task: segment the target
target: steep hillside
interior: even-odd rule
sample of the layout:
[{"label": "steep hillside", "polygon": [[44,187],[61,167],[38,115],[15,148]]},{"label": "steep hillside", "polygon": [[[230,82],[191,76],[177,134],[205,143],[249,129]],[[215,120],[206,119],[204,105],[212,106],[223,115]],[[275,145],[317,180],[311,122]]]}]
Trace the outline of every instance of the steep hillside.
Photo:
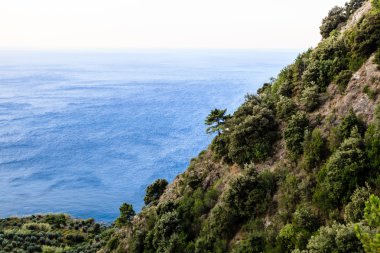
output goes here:
[{"label": "steep hillside", "polygon": [[[353,0],[342,7],[335,7],[323,21],[321,32],[323,39],[317,47],[299,55],[293,64],[283,69],[276,79],[263,85],[256,95],[247,95],[244,103],[230,117],[222,110],[215,110],[209,116],[207,123],[213,126],[208,130],[216,132],[216,136],[208,149],[192,160],[189,168],[162,191],[153,191],[154,197],[138,215],[115,230],[103,252],[342,252],[380,252],[380,202],[378,198],[380,191],[380,109],[376,109],[379,103],[380,79],[380,1]],[[150,189],[162,189],[155,182]]]}]

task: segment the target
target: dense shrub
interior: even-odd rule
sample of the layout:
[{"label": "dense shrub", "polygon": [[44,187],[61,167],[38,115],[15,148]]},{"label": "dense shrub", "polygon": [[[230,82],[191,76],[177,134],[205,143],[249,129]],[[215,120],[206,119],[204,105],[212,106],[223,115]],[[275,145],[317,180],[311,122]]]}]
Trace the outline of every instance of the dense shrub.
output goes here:
[{"label": "dense shrub", "polygon": [[380,15],[376,14],[371,14],[366,16],[366,18],[359,24],[357,28],[353,33],[353,49],[357,54],[367,58],[379,48],[380,44]]},{"label": "dense shrub", "polygon": [[364,251],[359,240],[356,237],[354,227],[352,224],[344,225],[334,223],[331,226],[321,227],[316,235],[312,236],[307,245],[307,251],[304,253],[329,252],[350,253],[354,252],[359,253],[364,253]]},{"label": "dense shrub", "polygon": [[321,42],[319,45],[310,55],[309,63],[307,68],[304,72],[302,77],[302,81],[310,86],[311,85],[317,85],[320,91],[325,91],[327,87],[336,75],[343,70],[347,69],[349,64],[349,59],[346,57],[350,49],[344,41],[340,37],[332,36],[327,39]]},{"label": "dense shrub", "polygon": [[248,100],[235,112],[234,116],[230,121],[231,131],[229,134],[228,156],[236,163],[242,166],[244,164],[253,161],[255,162],[262,161],[270,155],[274,141],[277,139],[277,124],[272,110],[256,103],[254,99],[253,101]]},{"label": "dense shrub", "polygon": [[334,81],[340,91],[343,92],[345,91],[347,86],[349,82],[352,77],[353,73],[351,70],[343,70],[335,77]]},{"label": "dense shrub", "polygon": [[326,146],[325,141],[322,136],[321,130],[319,129],[314,129],[311,133],[307,130],[305,134],[305,139],[303,145],[303,152],[302,167],[307,170],[310,170],[317,167],[322,161],[326,154]]},{"label": "dense shrub", "polygon": [[351,137],[344,141],[337,151],[334,152],[323,167],[318,173],[318,181],[317,188],[314,195],[314,198],[320,207],[326,210],[330,210],[333,208],[340,207],[342,203],[346,203],[356,187],[362,183],[365,177],[366,159],[362,138],[360,136],[356,128],[353,129]]},{"label": "dense shrub", "polygon": [[378,0],[371,0],[372,5],[375,9],[380,10],[380,1]]},{"label": "dense shrub", "polygon": [[364,216],[364,212],[365,204],[368,199],[370,195],[370,192],[368,188],[364,187],[358,187],[354,192],[350,198],[350,202],[346,205],[345,210],[344,217],[346,222],[351,223],[359,222],[363,217]]},{"label": "dense shrub", "polygon": [[316,85],[312,85],[314,86],[307,87],[303,90],[300,99],[300,103],[303,109],[308,112],[311,112],[317,108],[320,102],[319,99],[319,89]]},{"label": "dense shrub", "polygon": [[272,195],[276,189],[276,178],[273,173],[267,172],[257,173],[254,168],[250,168],[246,175],[238,177],[236,180],[231,183],[231,186],[224,199],[224,201],[230,210],[241,218],[246,218],[250,216],[256,217],[264,213],[267,209],[271,199]]},{"label": "dense shrub", "polygon": [[370,124],[365,134],[365,139],[366,153],[368,157],[370,165],[373,170],[379,170],[380,168],[380,107],[377,107],[376,110],[374,122]]},{"label": "dense shrub", "polygon": [[303,143],[305,132],[309,125],[309,121],[305,113],[301,112],[297,112],[296,114],[291,117],[284,132],[284,137],[287,149],[292,155],[297,156],[301,154],[303,149]]},{"label": "dense shrub", "polygon": [[119,209],[120,211],[120,216],[116,219],[115,224],[120,227],[123,226],[130,224],[131,221],[135,213],[131,204],[123,203]]},{"label": "dense shrub", "polygon": [[289,98],[284,96],[280,96],[280,98],[276,105],[276,109],[277,115],[280,119],[286,119],[292,115],[295,111],[296,110],[296,106],[292,99]]},{"label": "dense shrub", "polygon": [[364,219],[363,223],[356,225],[355,229],[357,237],[359,238],[366,252],[373,253],[379,252],[380,246],[380,198],[372,194],[369,199],[365,205],[364,215]]},{"label": "dense shrub", "polygon": [[363,90],[363,94],[364,92],[368,97],[369,98],[372,100],[375,100],[378,94],[378,91],[373,89],[371,89],[369,85],[365,85],[367,86],[364,86]]},{"label": "dense shrub", "polygon": [[380,69],[380,49],[378,49],[375,55],[374,60],[374,64],[375,62],[378,66],[378,69]]},{"label": "dense shrub", "polygon": [[359,135],[363,135],[365,131],[365,125],[363,121],[358,117],[357,117],[352,108],[351,108],[346,116],[343,118],[338,126],[334,128],[332,128],[329,137],[329,146],[331,151],[334,151],[344,140],[350,136],[353,129],[357,128]]},{"label": "dense shrub", "polygon": [[349,16],[351,15],[357,10],[361,7],[366,0],[351,0],[351,1],[346,3],[345,6],[346,10],[346,14]]},{"label": "dense shrub", "polygon": [[331,32],[343,25],[343,23],[347,21],[347,18],[346,9],[342,7],[335,6],[334,8],[329,11],[328,16],[323,19],[322,24],[320,28],[320,32],[323,38],[325,38],[329,37]]},{"label": "dense shrub", "polygon": [[146,194],[144,198],[144,203],[147,205],[153,202],[157,201],[164,192],[168,184],[168,181],[164,179],[157,179],[155,182],[148,186],[146,190]]}]

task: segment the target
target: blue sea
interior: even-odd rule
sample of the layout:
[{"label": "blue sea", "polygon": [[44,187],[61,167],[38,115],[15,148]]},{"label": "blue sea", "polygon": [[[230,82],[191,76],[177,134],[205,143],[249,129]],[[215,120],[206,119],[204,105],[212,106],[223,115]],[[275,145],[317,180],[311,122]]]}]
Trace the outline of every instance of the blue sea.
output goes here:
[{"label": "blue sea", "polygon": [[6,51],[0,52],[0,217],[38,213],[63,212],[81,218],[92,217],[99,221],[110,222],[118,216],[121,203],[125,202],[132,203],[136,211],[142,209],[146,186],[162,177],[171,181],[188,166],[190,159],[208,146],[212,137],[205,133],[204,119],[211,109],[226,108],[230,114],[243,102],[245,93],[255,93],[260,86],[274,76],[297,55],[297,51],[209,50],[139,50],[119,52],[37,52]]}]

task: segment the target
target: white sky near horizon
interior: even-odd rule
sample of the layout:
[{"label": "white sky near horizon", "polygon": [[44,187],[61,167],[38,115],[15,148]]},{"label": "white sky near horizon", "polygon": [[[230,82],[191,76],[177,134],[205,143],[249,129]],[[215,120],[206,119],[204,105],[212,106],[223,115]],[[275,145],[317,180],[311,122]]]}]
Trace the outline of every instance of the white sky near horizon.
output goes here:
[{"label": "white sky near horizon", "polygon": [[36,49],[40,50],[61,49],[112,49],[110,50],[137,48],[229,48],[244,49],[248,48],[265,49],[281,48],[288,49],[308,48],[317,44],[320,39],[319,28],[322,18],[326,16],[329,9],[336,5],[343,5],[347,0],[182,0],[4,0],[0,0],[0,49]]}]

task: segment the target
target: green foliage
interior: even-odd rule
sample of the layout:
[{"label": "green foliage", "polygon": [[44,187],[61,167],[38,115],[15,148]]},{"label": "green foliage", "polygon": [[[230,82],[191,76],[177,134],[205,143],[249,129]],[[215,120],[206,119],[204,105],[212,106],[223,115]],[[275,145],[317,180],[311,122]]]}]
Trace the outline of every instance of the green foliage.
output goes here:
[{"label": "green foliage", "polygon": [[380,250],[380,200],[376,195],[371,195],[369,199],[366,203],[364,213],[364,220],[363,224],[358,224],[355,226],[356,234],[362,243],[366,253],[378,253]]},{"label": "green foliage", "polygon": [[225,196],[224,201],[230,210],[239,218],[243,219],[252,216],[257,217],[262,214],[266,211],[270,202],[271,197],[274,192],[276,188],[276,179],[274,175],[269,172],[257,173],[254,168],[250,168],[245,176],[241,176],[237,178],[232,182],[229,190]]},{"label": "green foliage", "polygon": [[323,19],[322,24],[320,28],[320,32],[323,38],[327,38],[329,37],[331,32],[337,29],[341,26],[342,26],[345,21],[346,23],[347,17],[347,16],[345,8],[336,6],[334,8],[329,11],[328,16]]},{"label": "green foliage", "polygon": [[335,223],[330,226],[322,227],[319,229],[316,235],[312,236],[307,245],[307,250],[305,253],[331,252],[334,253],[350,253],[355,252],[359,253],[364,252],[359,240],[356,238],[355,233],[354,226],[350,224],[344,225]]},{"label": "green foliage", "polygon": [[292,155],[297,156],[301,154],[303,149],[303,144],[305,132],[307,129],[309,125],[309,121],[305,113],[301,112],[297,112],[296,114],[291,117],[284,132],[284,137],[287,149]]},{"label": "green foliage", "polygon": [[329,140],[329,146],[331,151],[334,151],[344,140],[350,136],[353,129],[356,128],[361,136],[365,131],[365,125],[361,119],[357,117],[352,108],[351,108],[348,113],[341,121],[337,128],[332,128],[330,133]]},{"label": "green foliage", "polygon": [[378,65],[378,69],[380,69],[380,50],[379,48],[376,52],[374,60],[374,63]]},{"label": "green foliage", "polygon": [[257,162],[265,160],[271,153],[274,142],[277,138],[277,124],[272,110],[260,104],[255,97],[249,99],[235,112],[233,117],[231,120],[231,128],[228,134],[229,136],[228,155],[231,160],[241,166],[252,161]]},{"label": "green foliage", "polygon": [[337,36],[331,36],[320,43],[318,47],[310,53],[309,63],[307,68],[304,72],[302,77],[302,81],[308,86],[317,85],[320,91],[325,91],[327,87],[336,75],[342,71],[348,68],[349,62],[347,55],[350,49],[347,45],[343,40],[343,39]]},{"label": "green foliage", "polygon": [[292,99],[289,98],[284,96],[280,96],[280,98],[276,105],[276,109],[277,115],[280,119],[286,119],[292,115],[295,111],[297,107],[296,106]]},{"label": "green foliage", "polygon": [[131,204],[123,203],[119,209],[120,211],[120,216],[116,219],[115,224],[120,227],[127,225],[129,225],[131,221],[135,214],[135,212]]},{"label": "green foliage", "polygon": [[370,163],[371,168],[375,170],[379,171],[380,167],[380,108],[379,105],[376,109],[374,123],[370,124],[365,134],[365,139],[366,153]]},{"label": "green foliage", "polygon": [[344,217],[346,222],[349,223],[353,223],[358,222],[363,218],[364,214],[364,210],[365,204],[368,199],[370,195],[370,192],[368,188],[364,187],[358,187],[354,192],[350,198],[351,201],[346,205],[345,210]]},{"label": "green foliage", "polygon": [[379,48],[380,44],[380,17],[377,13],[373,13],[366,16],[353,32],[353,37],[352,48],[355,53],[363,57],[367,58]]},{"label": "green foliage", "polygon": [[109,233],[105,233],[110,230],[105,226],[94,222],[92,219],[86,220],[79,220],[73,219],[67,215],[59,214],[49,214],[47,215],[36,215],[19,218],[12,218],[0,219],[0,252],[28,252],[32,253],[37,252],[77,253],[81,252],[86,253],[91,253],[96,252],[104,246],[109,237]]},{"label": "green foliage", "polygon": [[318,180],[317,188],[314,194],[314,199],[320,207],[326,210],[330,210],[334,208],[339,207],[344,203],[346,203],[348,199],[356,188],[356,186],[361,184],[365,178],[366,158],[362,139],[359,134],[357,128],[353,128],[351,137],[344,141],[337,151],[334,152],[323,167],[318,173]]},{"label": "green foliage", "polygon": [[144,198],[144,201],[145,205],[156,202],[164,192],[168,184],[168,181],[164,179],[157,179],[155,182],[148,186],[146,190],[146,194]]},{"label": "green foliage", "polygon": [[371,100],[375,100],[378,94],[377,90],[375,90],[371,89],[369,85],[365,85],[367,86],[364,86],[363,90],[363,94],[364,92]]},{"label": "green foliage", "polygon": [[317,86],[316,85],[312,85],[314,86],[307,87],[303,90],[300,99],[300,103],[303,109],[308,112],[311,112],[317,108],[320,102],[319,99],[319,90]]},{"label": "green foliage", "polygon": [[322,136],[321,130],[319,129],[314,129],[311,133],[307,130],[305,134],[305,139],[303,145],[303,154],[302,165],[301,165],[304,169],[309,171],[310,170],[319,166],[321,163],[326,154],[326,145],[325,141]]},{"label": "green foliage", "polygon": [[209,126],[206,130],[207,133],[210,134],[217,132],[218,134],[219,135],[220,135],[223,129],[225,122],[229,117],[226,113],[227,109],[222,110],[218,109],[213,109],[207,117],[205,121],[205,124]]},{"label": "green foliage", "polygon": [[380,10],[380,1],[378,0],[371,0],[372,5],[375,9]]},{"label": "green foliage", "polygon": [[343,70],[335,77],[334,81],[338,87],[338,89],[342,92],[344,92],[345,91],[347,86],[349,82],[352,77],[353,73],[351,70]]},{"label": "green foliage", "polygon": [[363,5],[363,2],[364,4],[366,0],[351,0],[351,1],[346,3],[345,6],[347,15],[349,16],[351,15]]}]

